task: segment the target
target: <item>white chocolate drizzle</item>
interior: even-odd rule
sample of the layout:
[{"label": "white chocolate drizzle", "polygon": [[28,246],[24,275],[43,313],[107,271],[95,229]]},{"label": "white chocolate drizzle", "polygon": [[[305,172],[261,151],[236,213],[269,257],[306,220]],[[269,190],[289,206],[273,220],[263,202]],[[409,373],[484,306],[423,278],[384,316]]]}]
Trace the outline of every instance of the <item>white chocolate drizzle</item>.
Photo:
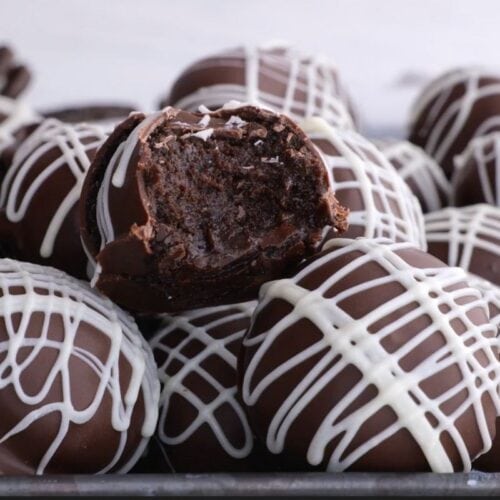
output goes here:
[{"label": "white chocolate drizzle", "polygon": [[[224,337],[214,336],[210,333],[220,328],[226,328],[229,323],[246,319],[249,325],[256,301],[233,305],[204,308],[185,312],[176,316],[164,316],[164,324],[150,342],[153,352],[163,353],[165,360],[158,368],[159,377],[163,387],[160,399],[160,416],[158,430],[158,435],[161,442],[167,445],[179,445],[187,441],[203,426],[208,426],[223,450],[230,456],[236,459],[243,459],[251,453],[253,446],[253,437],[244,411],[237,397],[236,373],[237,357],[226,347],[241,339],[247,329],[231,331]],[[175,412],[175,408],[170,408],[171,400],[174,395],[185,399],[197,412],[196,418],[179,434],[173,434],[166,419],[169,410]],[[239,421],[239,427],[244,439],[240,445],[233,444],[226,433],[223,422],[216,416],[218,409],[228,404]],[[215,355],[234,370],[234,384],[230,386],[223,385],[214,373],[210,372],[204,364],[206,360]],[[218,395],[207,405],[191,386],[185,384],[194,373],[201,377]],[[193,341],[204,346],[194,357],[188,357],[182,350]],[[175,336],[180,329],[187,336],[173,347],[169,341],[170,336]],[[183,366],[172,376],[168,376],[168,367],[174,362],[179,363]],[[204,322],[203,317],[218,316]]]},{"label": "white chocolate drizzle", "polygon": [[490,316],[490,323],[497,328],[497,334],[500,333],[500,287],[488,281],[471,273],[470,272],[467,281],[469,285],[479,290],[488,305]]},{"label": "white chocolate drizzle", "polygon": [[[132,414],[141,394],[144,402],[144,419],[141,424],[142,441],[129,460],[121,466],[120,472],[126,472],[132,467],[144,450],[149,437],[154,433],[158,415],[159,383],[151,350],[142,337],[131,317],[106,298],[95,292],[87,285],[55,269],[6,259],[0,259],[0,311],[5,337],[0,344],[0,390],[11,387],[22,404],[34,407],[31,412],[19,417],[19,422],[0,438],[0,447],[11,438],[26,431],[29,436],[30,426],[36,426],[38,420],[51,413],[57,413],[60,418],[59,430],[38,465],[36,473],[41,475],[50,464],[72,425],[84,425],[93,419],[106,398],[111,398],[111,411],[108,422],[121,436],[114,456],[106,468],[95,472],[104,473],[116,467],[125,451]],[[85,408],[75,409],[70,383],[72,376],[70,365],[72,359],[78,359],[97,375],[98,380],[92,400]],[[21,377],[30,372],[30,365],[44,349],[57,351],[58,356],[36,394],[28,394],[23,387]],[[103,336],[103,345],[109,345],[108,351],[103,354],[86,349],[81,336],[86,327],[81,325],[89,325],[93,330],[87,334]],[[60,378],[62,385],[61,400],[41,406],[49,393],[54,394],[53,386],[56,378]],[[50,323],[56,318],[61,318],[64,330],[62,340],[55,340],[50,333]],[[124,361],[130,368],[130,378],[126,383],[120,376],[120,364]],[[44,315],[39,331],[33,331],[31,319],[34,314]],[[32,349],[27,357],[20,356],[21,350]],[[12,321],[18,315],[19,323]],[[88,344],[94,345],[96,339]],[[96,444],[100,438],[96,435]]]},{"label": "white chocolate drizzle", "polygon": [[[346,203],[350,210],[348,221],[351,228],[362,228],[362,236],[370,238],[385,237],[395,241],[408,241],[425,251],[426,245],[422,209],[419,202],[384,155],[371,143],[356,132],[332,127],[320,118],[312,118],[303,121],[300,125],[305,132],[313,141],[326,141],[338,154],[332,155],[319,148],[329,171],[333,189],[342,203],[342,192],[357,191],[362,201],[362,206],[356,207]],[[349,230],[345,235],[349,237]]]},{"label": "white chocolate drizzle", "polygon": [[419,200],[423,208],[426,212],[430,212],[438,210],[448,201],[451,195],[451,185],[441,168],[434,159],[427,154],[424,150],[408,141],[396,141],[389,140],[385,141],[377,141],[376,144],[396,169],[398,173],[407,183]]},{"label": "white chocolate drizzle", "polygon": [[[66,170],[74,177],[74,184],[67,187],[67,193],[52,217],[48,225],[39,250],[41,257],[47,258],[51,256],[60,230],[68,214],[78,202],[86,173],[90,165],[88,152],[97,149],[104,141],[107,135],[100,127],[84,124],[69,125],[54,119],[48,119],[43,121],[35,131],[20,145],[15,154],[11,165],[7,171],[0,192],[0,206],[8,220],[13,223],[19,223],[25,216],[39,190],[52,181],[52,176],[57,175],[58,171],[62,169]],[[32,172],[38,168],[38,161],[50,153],[54,158],[32,182],[28,187],[25,180],[33,176]],[[57,150],[57,154],[53,154],[53,150]]]},{"label": "white chocolate drizzle", "polygon": [[[459,454],[465,471],[471,469],[471,459],[466,443],[466,436],[460,433],[455,423],[465,412],[473,412],[485,452],[492,443],[482,399],[487,393],[498,411],[500,407],[498,388],[500,373],[496,340],[492,326],[487,323],[476,325],[468,316],[472,310],[483,310],[486,318],[486,306],[479,292],[465,285],[466,273],[458,268],[442,267],[413,267],[399,253],[412,248],[411,244],[359,238],[357,240],[333,239],[326,244],[329,251],[313,260],[292,278],[269,282],[261,288],[259,304],[252,320],[253,324],[263,309],[274,299],[287,302],[293,309],[267,330],[253,336],[251,327],[243,342],[244,348],[252,351],[242,381],[242,396],[246,406],[258,405],[259,399],[271,386],[276,387],[288,371],[324,351],[323,356],[283,400],[265,431],[268,449],[274,453],[283,452],[292,425],[296,425],[304,409],[329,384],[348,366],[356,367],[362,375],[341,399],[331,402],[331,407],[308,444],[307,459],[311,465],[319,465],[326,459],[328,471],[341,471],[347,469],[362,457],[399,431],[404,429],[411,434],[434,472],[453,472],[454,468],[447,451],[440,437],[444,431],[451,438]],[[307,320],[321,336],[319,340],[270,369],[264,362],[268,351],[286,345],[288,328],[301,320]],[[356,294],[368,292],[390,284],[400,284],[402,292],[360,317],[352,317],[344,304],[346,299],[355,300]],[[390,353],[384,348],[383,340],[420,317],[429,317],[430,324]],[[397,418],[363,442],[353,443],[361,426],[385,407],[391,408]],[[311,291],[298,284],[332,260],[345,255],[353,256],[341,268],[325,276],[319,287]],[[447,387],[445,382],[440,393],[431,397],[422,386],[425,381],[454,365],[461,378],[455,385]],[[438,335],[444,342],[410,369],[404,370],[399,362],[429,338]],[[350,288],[342,287],[334,297],[325,297],[325,293],[334,286],[345,281],[347,276],[354,276],[356,284]],[[375,387],[378,393],[352,410],[351,406],[368,387]],[[360,268],[369,263],[380,268],[375,277],[359,276]],[[443,405],[465,391],[467,395],[460,404],[445,413]],[[398,318],[383,327],[379,323],[393,314]],[[464,333],[456,331],[454,325],[458,321],[464,325]],[[324,456],[332,441],[336,443],[329,456]],[[449,312],[443,312],[441,306],[447,307]],[[481,363],[476,356],[485,357]]]},{"label": "white chocolate drizzle", "polygon": [[[460,68],[446,73],[429,84],[415,102],[411,112],[409,129],[414,131],[416,122],[421,118],[423,112],[430,106],[421,128],[421,132],[426,138],[424,148],[440,165],[452,148],[459,135],[463,131],[466,124],[472,125],[470,121],[471,114],[479,100],[495,95],[500,96],[500,76],[487,69],[478,67]],[[500,115],[488,114],[483,121],[476,124],[476,128],[472,130],[470,139],[486,134],[494,130],[500,130]],[[450,102],[454,89],[459,86],[463,86],[465,90]],[[481,79],[493,78],[494,82],[484,83]]]},{"label": "white chocolate drizzle", "polygon": [[465,150],[461,154],[454,157],[454,172],[452,178],[452,185],[455,190],[460,182],[467,182],[467,179],[462,179],[461,176],[463,170],[468,164],[472,163],[477,175],[482,194],[486,203],[493,205],[500,206],[500,132],[493,132],[483,136],[477,137],[470,142]]},{"label": "white chocolate drizzle", "polygon": [[[496,258],[500,264],[500,207],[484,204],[479,204],[470,206],[457,208],[451,207],[425,215],[425,223],[426,237],[429,244],[436,243],[445,243],[448,247],[448,251],[446,263],[451,266],[457,266],[474,274],[471,264],[477,250],[491,255],[493,267],[492,271],[497,270]],[[483,276],[484,279],[490,279],[489,276]]]},{"label": "white chocolate drizzle", "polygon": [[[323,56],[307,57],[294,48],[281,43],[277,43],[229,51],[201,61],[193,65],[189,70],[197,71],[219,66],[234,68],[244,74],[244,84],[221,83],[203,87],[180,99],[171,105],[190,111],[196,111],[202,106],[212,109],[221,107],[230,100],[261,106],[287,115],[296,120],[314,116],[320,116],[330,123],[339,127],[354,128],[353,120],[348,110],[348,98],[337,76],[337,68]],[[286,89],[283,95],[269,89],[267,85],[262,85],[262,79],[270,80],[270,86]]]},{"label": "white chocolate drizzle", "polygon": [[[119,189],[123,187],[133,154],[140,141],[140,135],[148,129],[161,115],[163,111],[152,114],[148,116],[137,125],[126,139],[118,146],[106,168],[105,174],[97,195],[97,210],[96,215],[97,221],[97,225],[101,240],[100,248],[102,248],[115,239],[114,229],[109,206],[109,195],[111,186]],[[93,286],[97,283],[101,268],[98,264],[94,269],[94,274],[91,280]],[[85,252],[90,253],[85,245],[84,244]]]}]

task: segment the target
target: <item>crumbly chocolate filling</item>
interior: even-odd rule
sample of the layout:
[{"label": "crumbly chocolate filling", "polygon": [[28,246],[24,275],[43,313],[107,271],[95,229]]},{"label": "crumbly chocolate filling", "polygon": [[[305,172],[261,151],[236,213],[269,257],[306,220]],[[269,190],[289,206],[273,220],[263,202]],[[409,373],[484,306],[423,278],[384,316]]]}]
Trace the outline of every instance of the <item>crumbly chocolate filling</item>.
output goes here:
[{"label": "crumbly chocolate filling", "polygon": [[320,198],[326,194],[326,183],[317,181],[324,173],[318,157],[304,144],[304,140],[280,119],[270,128],[254,122],[199,131],[187,132],[186,128],[169,123],[157,128],[148,138],[148,151],[141,165],[148,198],[153,233],[150,245],[155,255],[159,257],[159,267],[169,275],[178,267],[187,265],[195,270],[218,270],[240,259],[246,260],[254,253],[265,252],[267,257],[282,253],[284,248],[300,244],[310,253],[318,242],[324,225],[331,224],[330,206]]}]

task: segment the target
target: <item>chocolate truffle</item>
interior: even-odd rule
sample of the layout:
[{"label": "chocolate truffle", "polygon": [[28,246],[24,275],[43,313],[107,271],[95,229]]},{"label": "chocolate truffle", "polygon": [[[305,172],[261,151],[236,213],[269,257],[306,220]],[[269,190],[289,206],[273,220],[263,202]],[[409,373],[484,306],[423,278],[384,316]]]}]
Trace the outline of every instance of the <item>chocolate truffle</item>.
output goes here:
[{"label": "chocolate truffle", "polygon": [[421,148],[407,141],[401,140],[385,140],[383,141],[377,141],[376,145],[384,154],[407,184],[420,203],[424,213],[435,211],[443,207],[448,206],[451,192],[451,188],[450,183],[437,163]]},{"label": "chocolate truffle", "polygon": [[417,99],[412,109],[409,130],[409,140],[420,146],[441,165],[447,177],[451,178],[453,171],[453,158],[465,149],[472,138],[500,130],[500,75],[483,68],[461,68],[448,72],[429,83]]},{"label": "chocolate truffle", "polygon": [[158,372],[163,388],[160,399],[160,415],[157,435],[163,447],[167,464],[176,472],[220,472],[252,470],[253,437],[238,394],[236,366],[242,337],[250,325],[250,319],[256,303],[249,302],[241,304],[193,310],[176,316],[165,316],[163,325],[150,343],[158,366]]},{"label": "chocolate truffle", "polygon": [[296,124],[283,115],[254,107],[246,106],[203,114],[186,112],[171,107],[148,116],[136,113],[118,127],[99,151],[86,178],[82,196],[82,237],[88,253],[95,258],[97,265],[92,283],[120,305],[137,312],[170,312],[255,299],[261,283],[282,275],[319,248],[327,228],[345,229],[346,212],[333,195],[325,166],[315,147]]},{"label": "chocolate truffle", "polygon": [[498,384],[500,379],[496,333],[489,323],[486,305],[478,291],[466,285],[466,274],[405,243],[360,238],[356,240],[337,239],[329,241],[324,252],[313,258],[292,278],[266,283],[261,289],[259,303],[243,343],[238,369],[242,374],[242,395],[251,427],[272,453],[279,454],[287,468],[303,470],[310,468],[332,471],[447,472],[471,470],[471,460],[490,447],[500,402]]},{"label": "chocolate truffle", "polygon": [[457,208],[449,208],[426,215],[425,222],[428,251],[451,266],[456,266],[500,286],[500,208],[485,204]]},{"label": "chocolate truffle", "polygon": [[204,58],[191,65],[177,78],[168,97],[161,102],[161,108],[169,105],[190,111],[197,111],[201,105],[216,109],[233,100],[265,107],[287,115],[297,120],[312,116],[320,116],[333,125],[341,127],[353,128],[352,107],[345,90],[339,80],[337,68],[328,60],[321,56],[312,57],[302,54],[296,49],[285,44],[271,44],[266,46],[257,47],[237,48]]},{"label": "chocolate truffle", "polygon": [[79,228],[79,216],[78,207],[82,184],[91,160],[106,137],[106,133],[99,127],[86,124],[73,125],[65,124],[54,119],[47,119],[17,148],[11,164],[6,173],[0,191],[0,245],[5,256],[56,267],[80,278],[86,278],[88,261],[81,243]]},{"label": "chocolate truffle", "polygon": [[91,104],[87,105],[81,105],[47,110],[40,113],[46,118],[55,118],[63,122],[75,124],[85,122],[98,124],[102,126],[114,125],[122,121],[132,112],[137,108],[127,104]]},{"label": "chocolate truffle", "polygon": [[453,200],[455,206],[464,206],[485,203],[500,206],[500,131],[473,139],[462,154],[454,158],[455,171],[452,178]]},{"label": "chocolate truffle", "polygon": [[301,123],[302,128],[320,150],[331,174],[336,196],[343,205],[349,208],[349,228],[343,235],[348,238],[365,237],[371,238],[385,237],[395,241],[408,241],[425,250],[426,246],[422,210],[418,201],[387,159],[372,143],[354,131],[338,129],[330,126],[321,118],[312,118]]},{"label": "chocolate truffle", "polygon": [[10,47],[4,46],[0,46],[0,95],[10,98],[16,98],[25,91],[30,81],[31,77],[30,73],[26,66],[18,63],[15,60],[14,54]]},{"label": "chocolate truffle", "polygon": [[0,404],[2,411],[0,422],[0,474],[88,473],[127,472],[138,460],[155,429],[158,413],[159,383],[151,351],[128,315],[88,286],[55,269],[6,259],[0,259]]}]

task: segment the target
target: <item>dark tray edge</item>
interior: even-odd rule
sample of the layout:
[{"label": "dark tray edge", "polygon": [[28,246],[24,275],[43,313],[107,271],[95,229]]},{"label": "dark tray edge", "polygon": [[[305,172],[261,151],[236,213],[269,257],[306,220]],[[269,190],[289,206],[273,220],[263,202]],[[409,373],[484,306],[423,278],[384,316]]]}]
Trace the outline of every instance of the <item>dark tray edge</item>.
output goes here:
[{"label": "dark tray edge", "polygon": [[171,496],[375,496],[483,496],[500,495],[500,473],[487,473],[473,472],[468,474],[447,474],[339,473],[206,474],[135,474],[119,476],[114,475],[102,476],[81,476],[0,477],[0,496]]}]

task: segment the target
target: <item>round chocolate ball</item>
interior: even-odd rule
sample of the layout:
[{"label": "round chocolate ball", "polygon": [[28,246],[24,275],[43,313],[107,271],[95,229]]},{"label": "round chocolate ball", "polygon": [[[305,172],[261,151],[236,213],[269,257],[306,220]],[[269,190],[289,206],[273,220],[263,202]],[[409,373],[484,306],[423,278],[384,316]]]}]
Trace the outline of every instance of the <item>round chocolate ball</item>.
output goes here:
[{"label": "round chocolate ball", "polygon": [[479,204],[466,207],[455,208],[451,207],[425,215],[426,236],[428,244],[428,251],[451,266],[456,266],[500,286],[500,207],[483,204]]},{"label": "round chocolate ball", "polygon": [[348,238],[365,237],[372,238],[385,237],[395,241],[408,241],[424,250],[426,246],[422,209],[418,201],[391,164],[375,145],[354,131],[344,130],[329,126],[325,121],[319,118],[312,118],[301,123],[302,128],[320,150],[327,165],[336,196],[341,204],[349,208],[348,222],[350,227],[342,235]]},{"label": "round chocolate ball", "polygon": [[0,95],[10,98],[16,98],[26,90],[31,79],[31,74],[26,66],[18,63],[15,59],[15,55],[12,49],[7,46],[0,46]]},{"label": "round chocolate ball", "polygon": [[451,192],[451,188],[450,183],[437,163],[421,148],[407,141],[401,140],[386,140],[375,143],[395,168],[400,176],[404,179],[408,186],[419,201],[424,213],[435,211],[441,208],[449,205],[449,200]]},{"label": "round chocolate ball", "polygon": [[496,332],[488,320],[487,307],[480,293],[466,284],[466,273],[457,268],[450,268],[440,261],[407,243],[360,238],[356,240],[338,239],[329,241],[324,252],[309,260],[293,278],[274,281],[263,285],[250,329],[244,338],[238,369],[242,375],[241,392],[251,427],[260,440],[290,469],[299,470],[415,472],[420,471],[449,472],[471,470],[471,460],[490,447],[500,402],[498,387],[500,376]]},{"label": "round chocolate ball", "polygon": [[456,155],[462,153],[472,139],[500,129],[500,75],[486,69],[475,68],[462,68],[450,71],[429,83],[414,103],[411,114],[409,130],[409,140],[421,147],[441,165],[447,177],[451,178],[453,171],[453,160]]},{"label": "round chocolate ball", "polygon": [[18,259],[53,266],[80,278],[87,278],[88,260],[81,244],[78,207],[83,181],[91,160],[107,135],[100,127],[85,124],[69,125],[54,119],[46,119],[17,148],[3,180],[0,192],[0,244],[4,255]]},{"label": "round chocolate ball", "polygon": [[473,139],[462,154],[454,158],[455,171],[452,178],[453,202],[455,206],[464,206],[485,203],[500,206],[500,131]]},{"label": "round chocolate ball", "polygon": [[85,104],[52,109],[43,111],[41,114],[46,118],[55,118],[63,122],[75,124],[84,122],[88,123],[97,124],[103,126],[113,126],[122,121],[137,108],[128,104],[122,104],[111,103],[107,104]]},{"label": "round chocolate ball", "polygon": [[286,44],[271,44],[266,46],[256,47],[241,47],[229,50],[201,59],[190,66],[176,79],[169,95],[160,102],[161,108],[168,105],[191,111],[197,111],[201,105],[215,110],[230,101],[235,101],[262,106],[287,115],[296,120],[312,116],[320,116],[335,126],[353,128],[354,122],[351,103],[344,88],[339,79],[337,68],[328,60],[321,56],[311,57]]},{"label": "round chocolate ball", "polygon": [[175,472],[220,472],[253,470],[254,442],[237,390],[237,377],[236,366],[242,338],[249,326],[255,302],[234,305],[200,309],[173,316],[165,316],[163,325],[150,342],[158,367],[158,372],[163,388],[160,399],[160,415],[157,436],[163,448],[166,463]]},{"label": "round chocolate ball", "polygon": [[155,429],[158,413],[159,383],[151,351],[129,316],[88,286],[55,269],[6,259],[0,259],[0,405],[2,412],[0,423],[0,474],[27,474],[127,472],[140,457]]},{"label": "round chocolate ball", "polygon": [[92,283],[120,305],[137,312],[173,312],[255,299],[261,283],[282,275],[317,250],[323,240],[326,227],[345,230],[346,211],[335,199],[324,163],[315,147],[298,126],[285,116],[259,108],[248,106],[201,114],[168,108],[148,116],[137,113],[118,126],[99,151],[86,178],[82,196],[82,237],[88,253],[97,263]]}]

